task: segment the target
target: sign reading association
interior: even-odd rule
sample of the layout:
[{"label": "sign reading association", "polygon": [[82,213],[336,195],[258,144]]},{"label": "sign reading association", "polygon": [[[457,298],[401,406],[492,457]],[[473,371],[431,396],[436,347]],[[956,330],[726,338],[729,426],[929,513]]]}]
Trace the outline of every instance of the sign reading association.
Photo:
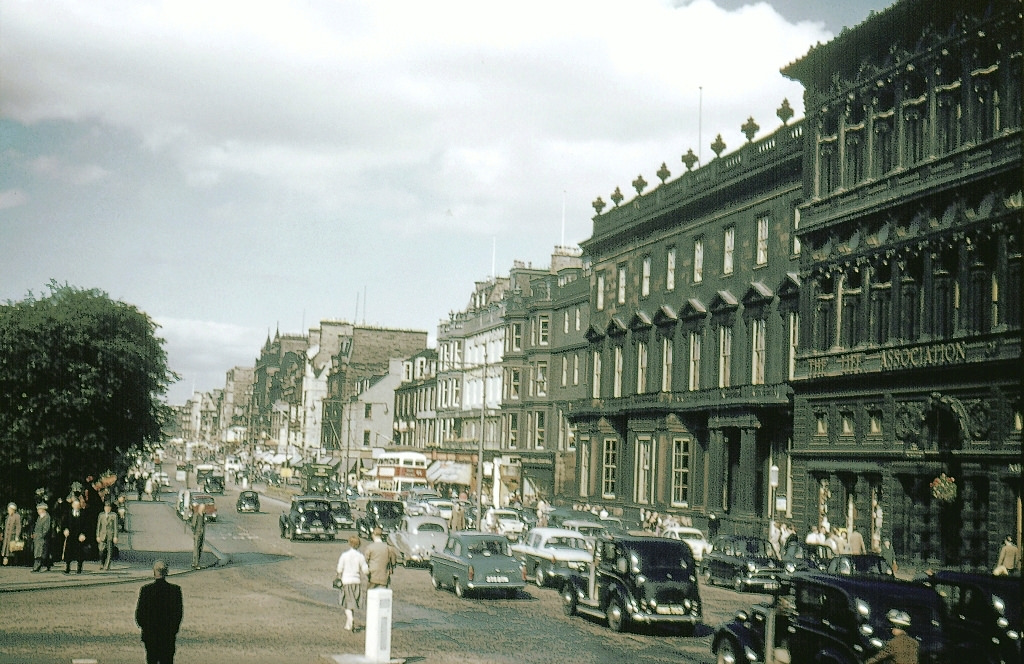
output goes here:
[{"label": "sign reading association", "polygon": [[953,341],[894,348],[889,348],[865,352],[852,352],[831,354],[807,358],[801,361],[797,377],[808,378],[894,371],[956,365],[983,359],[986,349],[991,350],[988,345],[977,343],[971,344],[961,341]]}]

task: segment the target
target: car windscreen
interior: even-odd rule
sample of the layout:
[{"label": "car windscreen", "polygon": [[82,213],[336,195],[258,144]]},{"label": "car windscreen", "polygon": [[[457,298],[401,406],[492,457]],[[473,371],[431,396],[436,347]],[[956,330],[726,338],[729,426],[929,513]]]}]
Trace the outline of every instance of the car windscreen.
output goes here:
[{"label": "car windscreen", "polygon": [[750,538],[751,539],[739,540],[736,543],[736,551],[737,555],[744,556],[744,555],[760,557],[774,557],[774,552],[769,543],[765,540]]},{"label": "car windscreen", "polygon": [[468,549],[470,553],[481,555],[510,555],[510,549],[507,541],[503,539],[478,539],[474,540],[470,540],[468,544]]},{"label": "car windscreen", "polygon": [[350,507],[348,503],[343,501],[332,501],[330,504],[332,512],[346,515],[350,515]]},{"label": "car windscreen", "polygon": [[692,565],[692,555],[688,546],[684,543],[676,541],[651,541],[645,542],[630,543],[630,549],[631,557],[635,559],[634,563],[644,575],[654,581],[664,580],[671,573],[678,581],[678,574],[680,570],[690,570]]},{"label": "car windscreen", "polygon": [[553,537],[548,539],[543,548],[570,550],[578,550],[587,551],[588,549],[586,540],[582,538],[565,536],[566,537]]},{"label": "car windscreen", "polygon": [[427,522],[426,523],[422,523],[417,527],[417,532],[421,533],[425,533],[436,532],[443,533],[444,529],[442,525],[437,523]]},{"label": "car windscreen", "polygon": [[329,506],[327,503],[319,501],[305,501],[300,504],[300,511],[308,512],[313,511],[320,511],[329,510]]},{"label": "car windscreen", "polygon": [[371,504],[370,508],[378,517],[386,519],[396,519],[401,518],[404,514],[404,506],[399,502],[376,502]]}]

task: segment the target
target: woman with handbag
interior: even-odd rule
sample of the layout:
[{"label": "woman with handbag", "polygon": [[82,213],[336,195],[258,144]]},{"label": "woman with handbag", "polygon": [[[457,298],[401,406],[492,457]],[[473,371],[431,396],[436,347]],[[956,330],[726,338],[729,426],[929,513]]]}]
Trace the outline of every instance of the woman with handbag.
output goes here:
[{"label": "woman with handbag", "polygon": [[21,517],[14,502],[10,502],[7,507],[7,513],[4,528],[2,546],[2,565],[7,566],[11,557],[17,558],[17,554],[21,552],[24,548],[24,541],[21,537],[22,526]]}]

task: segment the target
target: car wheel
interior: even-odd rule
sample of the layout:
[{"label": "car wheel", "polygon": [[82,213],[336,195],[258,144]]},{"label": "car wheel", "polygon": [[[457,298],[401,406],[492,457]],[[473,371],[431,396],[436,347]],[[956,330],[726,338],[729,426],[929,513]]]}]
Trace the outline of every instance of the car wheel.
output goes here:
[{"label": "car wheel", "polygon": [[461,598],[465,598],[467,593],[461,581],[456,577],[454,580],[453,587],[454,593],[457,597]]},{"label": "car wheel", "polygon": [[611,598],[606,610],[606,616],[609,628],[615,632],[621,632],[624,630],[626,621],[625,613],[621,599],[616,595]]},{"label": "car wheel", "polygon": [[737,654],[738,649],[731,639],[725,637],[718,645],[716,653],[716,660],[717,664],[734,664],[738,663]]},{"label": "car wheel", "polygon": [[434,589],[438,591],[443,590],[443,585],[438,578],[434,575],[432,569],[431,574],[431,584]]},{"label": "car wheel", "polygon": [[576,613],[577,599],[575,589],[571,583],[565,583],[561,591],[562,608],[564,615],[572,617]]},{"label": "car wheel", "polygon": [[737,573],[733,581],[733,586],[734,590],[738,592],[742,591],[744,587],[743,578],[741,574]]}]

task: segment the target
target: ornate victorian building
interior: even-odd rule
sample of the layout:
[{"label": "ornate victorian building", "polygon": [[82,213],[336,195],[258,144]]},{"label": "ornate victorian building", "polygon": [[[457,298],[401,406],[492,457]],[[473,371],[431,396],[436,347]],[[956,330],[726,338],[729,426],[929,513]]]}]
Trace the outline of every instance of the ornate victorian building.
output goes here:
[{"label": "ornate victorian building", "polygon": [[828,521],[833,527],[858,528],[867,539],[891,538],[897,555],[914,561],[991,569],[1002,538],[1021,529],[1021,230],[1022,220],[1021,83],[1021,3],[1017,0],[975,2],[904,0],[807,54],[782,72],[805,85],[804,204],[800,206],[800,342],[794,377],[793,449],[794,517],[804,527]]},{"label": "ornate victorian building", "polygon": [[[594,202],[593,234],[582,246],[592,265],[586,370],[587,395],[570,403],[570,416],[578,427],[577,466],[579,500],[601,504],[635,519],[641,509],[675,514],[685,522],[737,532],[766,527],[767,517],[791,509],[787,464],[792,422],[788,381],[791,373],[800,286],[793,237],[795,211],[802,198],[802,124],[786,125],[753,142],[758,127],[751,118],[743,128],[749,143],[671,181],[665,164],[657,174],[663,183],[647,194],[642,176],[632,183],[638,196],[625,204],[618,188],[611,197],[616,206],[608,210],[600,198]],[[778,111],[784,123],[793,115],[787,102]],[[697,160],[692,151],[682,158],[689,169]],[[712,146],[718,156],[726,149],[719,137]]]}]

